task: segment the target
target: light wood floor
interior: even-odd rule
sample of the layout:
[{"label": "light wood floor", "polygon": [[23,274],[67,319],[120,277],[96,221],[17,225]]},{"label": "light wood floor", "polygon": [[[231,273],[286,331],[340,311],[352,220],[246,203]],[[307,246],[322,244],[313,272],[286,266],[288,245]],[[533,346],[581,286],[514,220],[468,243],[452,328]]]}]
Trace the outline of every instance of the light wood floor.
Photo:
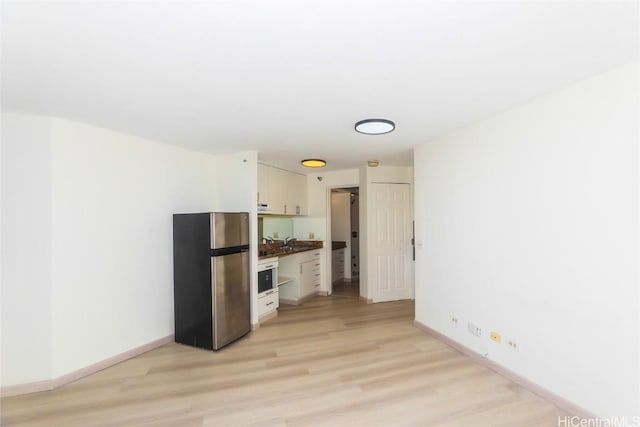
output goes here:
[{"label": "light wood floor", "polygon": [[359,287],[359,281],[356,277],[350,281],[341,280],[337,281],[332,284],[332,295],[335,296],[359,298],[360,294]]},{"label": "light wood floor", "polygon": [[53,391],[2,399],[2,421],[4,425],[55,426],[401,426],[405,425],[450,427],[557,426],[558,409],[495,373],[470,361],[466,357],[413,327],[413,302],[408,301],[368,305],[356,298],[318,297],[301,306],[284,306],[279,315],[242,340],[216,353],[174,344],[167,345]]}]

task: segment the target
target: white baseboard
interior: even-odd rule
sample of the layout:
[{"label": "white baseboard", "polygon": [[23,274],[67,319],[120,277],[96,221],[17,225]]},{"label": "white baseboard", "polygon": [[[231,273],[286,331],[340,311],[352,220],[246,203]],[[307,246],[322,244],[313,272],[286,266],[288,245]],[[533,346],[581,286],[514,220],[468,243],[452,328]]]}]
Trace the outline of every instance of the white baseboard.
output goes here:
[{"label": "white baseboard", "polygon": [[360,294],[359,298],[368,304],[372,304],[373,302],[374,301],[370,298],[367,298],[361,295]]},{"label": "white baseboard", "polygon": [[53,380],[44,380],[40,381],[22,384],[13,385],[0,388],[0,397],[6,397],[15,396],[39,392],[53,390],[51,389],[56,388],[52,386]]},{"label": "white baseboard", "polygon": [[510,380],[551,403],[560,409],[570,414],[587,419],[597,419],[598,417],[594,414],[566,399],[558,395],[514,372],[491,360],[429,327],[414,319],[414,326],[429,335],[464,354],[473,361],[492,370],[502,376]]},{"label": "white baseboard", "polygon": [[278,312],[277,310],[273,310],[273,311],[269,313],[262,316],[259,316],[259,322],[258,326],[263,323],[278,316]]},{"label": "white baseboard", "polygon": [[139,355],[147,352],[161,346],[174,341],[174,335],[170,335],[148,343],[103,360],[91,365],[50,380],[39,381],[30,383],[7,386],[0,388],[0,397],[6,397],[52,390],[64,385],[72,382]]},{"label": "white baseboard", "polygon": [[298,306],[296,305],[301,305],[306,302],[314,298],[320,294],[318,292],[314,292],[314,293],[298,299],[294,299],[280,298],[279,300],[280,304],[293,305]]}]

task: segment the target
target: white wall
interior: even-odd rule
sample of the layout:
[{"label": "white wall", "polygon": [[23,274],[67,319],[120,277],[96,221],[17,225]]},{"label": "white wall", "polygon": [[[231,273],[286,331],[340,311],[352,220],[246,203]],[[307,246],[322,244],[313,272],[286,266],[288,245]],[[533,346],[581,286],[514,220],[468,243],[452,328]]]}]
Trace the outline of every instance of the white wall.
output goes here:
[{"label": "white wall", "polygon": [[51,184],[51,147],[50,143],[51,123],[49,118],[2,115],[2,161],[1,165],[2,197],[1,203],[2,217],[1,229],[2,271],[1,327],[2,333],[1,376],[0,385],[33,382],[49,378],[51,374],[51,222],[52,189]]},{"label": "white wall", "polygon": [[257,202],[258,165],[257,152],[253,151],[245,151],[217,157],[217,162],[215,182],[213,186],[217,191],[216,211],[233,212],[248,212],[250,216],[250,229],[251,279],[251,301],[252,325],[258,324],[257,303],[257,269],[258,247]]},{"label": "white wall", "polygon": [[351,275],[350,261],[351,259],[351,197],[349,192],[331,192],[331,213],[332,241],[344,241],[347,245],[345,249],[345,278],[350,279]]},{"label": "white wall", "polygon": [[360,231],[359,236],[359,242],[360,246],[359,251],[359,286],[360,296],[368,300],[371,300],[368,284],[369,280],[368,273],[368,246],[369,242],[367,230],[368,218],[367,205],[368,207],[367,187],[367,173],[368,167],[363,167],[359,169],[359,181],[361,184],[359,190],[359,227]]},{"label": "white wall", "polygon": [[3,369],[2,369],[4,357],[3,337],[3,320],[2,322],[4,312],[2,303],[3,299],[3,285],[4,271],[2,267],[3,263],[3,232],[4,224],[3,220],[4,216],[3,214],[4,184],[3,175],[2,171],[4,170],[2,158],[3,148],[3,137],[2,133],[3,127],[3,119],[0,114],[0,386],[3,382]]},{"label": "white wall", "polygon": [[216,210],[223,212],[257,212],[257,152],[253,151],[244,151],[222,156],[217,156],[216,179],[214,186],[216,189],[217,195]]},{"label": "white wall", "polygon": [[[485,355],[498,363],[599,416],[639,414],[638,247],[638,63],[591,78],[423,145],[415,149],[416,221],[417,238],[425,246],[417,251],[416,320]],[[491,329],[520,344],[517,353],[487,340]],[[471,321],[482,327],[485,335],[478,339],[466,332],[466,321]],[[451,315],[461,319],[457,327],[450,322]]]},{"label": "white wall", "polygon": [[[324,250],[322,263],[325,269],[322,279],[321,289],[331,294],[331,275],[332,271],[331,258],[331,217],[330,213],[331,203],[330,193],[332,188],[358,187],[360,182],[359,171],[356,169],[345,170],[311,174],[307,175],[308,203],[309,209],[308,213],[309,217],[314,217],[325,222],[325,226],[324,237],[326,250]],[[302,229],[294,224],[294,230]]]},{"label": "white wall", "polygon": [[216,157],[194,152],[67,120],[53,119],[52,145],[53,221],[53,378],[62,375],[173,333],[172,214],[180,212],[204,212],[216,210]]},{"label": "white wall", "polygon": [[[255,199],[237,201],[216,190],[219,179],[216,157],[171,146],[63,119],[7,115],[3,118],[2,197],[2,255],[3,259],[2,302],[2,387],[52,379],[173,333],[172,213],[239,208],[249,202],[255,210]],[[226,165],[235,159],[222,158]]]},{"label": "white wall", "polygon": [[[358,187],[359,183],[359,174],[357,169],[315,173],[307,175],[308,191],[308,204],[309,208],[308,213],[308,217],[327,217],[330,203],[330,188]],[[320,180],[317,178],[323,178]]]},{"label": "white wall", "polygon": [[2,322],[4,310],[3,309],[2,299],[4,272],[2,268],[3,256],[2,258],[3,241],[4,243],[2,231],[4,227],[3,217],[4,218],[2,206],[3,206],[4,192],[4,182],[3,178],[4,176],[3,172],[2,152],[4,151],[2,143],[3,138],[2,131],[3,128],[2,123],[2,117],[0,114],[0,386],[3,382],[2,367],[3,363],[2,362],[4,358],[4,347],[2,344]]},{"label": "white wall", "polygon": [[292,219],[293,227],[293,236],[299,240],[308,240],[323,241],[323,244],[327,244],[326,224],[327,224],[326,218],[293,217]]}]

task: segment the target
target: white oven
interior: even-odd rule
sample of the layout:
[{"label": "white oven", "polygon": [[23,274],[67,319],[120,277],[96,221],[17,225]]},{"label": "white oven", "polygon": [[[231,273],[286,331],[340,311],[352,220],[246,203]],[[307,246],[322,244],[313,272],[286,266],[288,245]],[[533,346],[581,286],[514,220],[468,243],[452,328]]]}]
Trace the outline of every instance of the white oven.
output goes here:
[{"label": "white oven", "polygon": [[278,261],[277,257],[270,258],[264,259],[258,261],[258,294],[272,290],[277,289]]}]

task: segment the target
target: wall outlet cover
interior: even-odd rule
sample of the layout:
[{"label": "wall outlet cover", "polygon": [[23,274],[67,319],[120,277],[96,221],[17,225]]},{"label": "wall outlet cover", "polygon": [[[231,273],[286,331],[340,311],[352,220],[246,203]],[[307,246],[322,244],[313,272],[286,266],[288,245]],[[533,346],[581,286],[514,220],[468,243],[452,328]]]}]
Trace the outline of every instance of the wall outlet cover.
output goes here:
[{"label": "wall outlet cover", "polygon": [[519,344],[515,341],[509,338],[510,339],[506,339],[506,343],[507,347],[514,351],[518,352],[519,350]]},{"label": "wall outlet cover", "polygon": [[501,334],[493,331],[490,334],[490,336],[491,340],[497,343],[501,343],[502,341],[502,339]]},{"label": "wall outlet cover", "polygon": [[469,333],[478,337],[480,337],[482,334],[481,328],[470,322],[468,322],[468,329]]}]

